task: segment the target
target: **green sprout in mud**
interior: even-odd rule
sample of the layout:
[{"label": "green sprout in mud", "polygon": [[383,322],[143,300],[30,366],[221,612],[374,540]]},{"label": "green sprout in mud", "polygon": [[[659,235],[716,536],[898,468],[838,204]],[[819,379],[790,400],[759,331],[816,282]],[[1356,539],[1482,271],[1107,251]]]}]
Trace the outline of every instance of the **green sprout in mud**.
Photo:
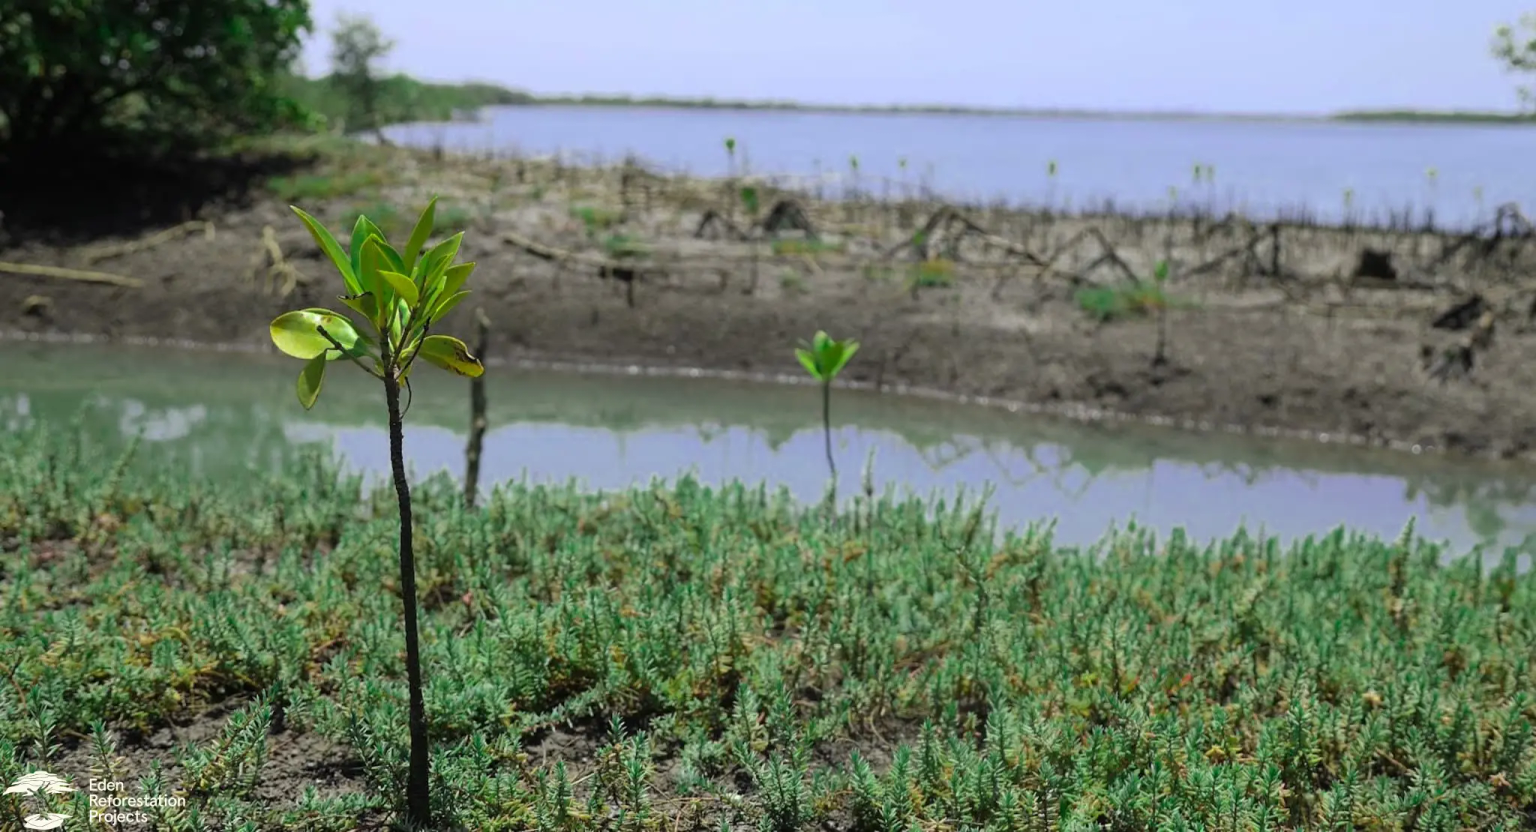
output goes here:
[{"label": "green sprout in mud", "polygon": [[342,276],[346,291],[339,299],[365,320],[371,332],[356,327],[350,317],[321,307],[283,313],[270,324],[271,339],[280,351],[306,362],[298,378],[297,395],[306,411],[316,405],[329,362],[347,359],[383,383],[389,421],[391,469],[399,508],[399,561],[409,692],[410,758],[406,792],[408,821],[419,829],[429,824],[428,741],[419,646],[411,500],[403,459],[403,432],[400,393],[418,359],[462,376],[479,377],[485,368],[460,339],[430,332],[432,328],[470,293],[461,289],[476,266],[472,263],[454,264],[464,234],[458,233],[423,251],[435,225],[435,197],[421,214],[402,252],[391,246],[380,229],[364,215],[357,218],[347,251],[318,220],[296,207],[292,208]]},{"label": "green sprout in mud", "polygon": [[832,382],[858,350],[860,344],[854,340],[834,340],[824,331],[818,331],[809,343],[805,342],[796,350],[796,356],[808,373],[822,386],[822,416],[826,456],[833,486],[835,490],[837,476],[831,438],[830,419],[830,394]]}]

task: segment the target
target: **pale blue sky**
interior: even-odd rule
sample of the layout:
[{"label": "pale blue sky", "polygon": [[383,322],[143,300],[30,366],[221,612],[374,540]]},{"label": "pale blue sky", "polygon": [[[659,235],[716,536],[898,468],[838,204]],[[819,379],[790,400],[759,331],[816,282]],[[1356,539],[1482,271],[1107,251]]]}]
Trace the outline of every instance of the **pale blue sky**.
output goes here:
[{"label": "pale blue sky", "polygon": [[581,0],[574,2],[511,0],[312,0],[319,33],[306,47],[305,66],[322,71],[329,61],[328,31],[338,11],[368,13],[397,44],[389,68],[436,80],[488,80],[541,93],[587,92],[788,99],[824,103],[939,103],[982,106],[1288,113],[1311,113],[1350,108],[1499,109],[1516,106],[1515,79],[1503,74],[1487,52],[1493,26],[1536,6],[1536,0],[1133,0],[940,0],[936,3],[907,0]]}]

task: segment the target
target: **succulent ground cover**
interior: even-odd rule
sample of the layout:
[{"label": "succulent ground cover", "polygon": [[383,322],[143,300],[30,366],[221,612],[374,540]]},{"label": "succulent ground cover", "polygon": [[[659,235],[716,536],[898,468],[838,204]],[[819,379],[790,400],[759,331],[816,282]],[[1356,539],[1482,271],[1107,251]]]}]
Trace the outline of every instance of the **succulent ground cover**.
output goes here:
[{"label": "succulent ground cover", "polygon": [[[1288,550],[1245,536],[1207,547],[1128,531],[1085,553],[1054,546],[1046,528],[996,535],[983,507],[962,499],[926,503],[862,494],[835,516],[745,483],[711,489],[689,479],[609,494],[503,484],[473,511],[445,478],[417,488],[415,540],[436,824],[476,830],[675,829],[1525,829],[1536,819],[1536,670],[1536,578],[1507,563],[1449,562],[1430,545],[1332,535]],[[63,424],[0,434],[0,781],[40,768],[80,781],[99,773],[187,799],[184,807],[156,810],[160,829],[376,829],[403,812],[408,741],[394,494],[368,489],[314,456],[240,482],[201,483],[147,447],[116,461]],[[1,797],[0,830],[20,829],[20,803]]]}]

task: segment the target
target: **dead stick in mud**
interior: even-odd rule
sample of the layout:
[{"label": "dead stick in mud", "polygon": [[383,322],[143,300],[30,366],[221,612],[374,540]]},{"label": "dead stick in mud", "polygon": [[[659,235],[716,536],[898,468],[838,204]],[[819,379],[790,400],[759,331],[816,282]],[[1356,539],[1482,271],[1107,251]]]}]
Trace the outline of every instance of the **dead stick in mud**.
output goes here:
[{"label": "dead stick in mud", "polygon": [[0,273],[53,278],[112,285],[127,288],[142,288],[144,282],[138,279],[109,273],[39,265],[5,262],[0,262]]},{"label": "dead stick in mud", "polygon": [[210,221],[189,221],[138,240],[100,248],[85,255],[86,262],[92,264],[108,259],[132,254],[151,249],[172,240],[202,231],[206,238],[212,240],[215,236],[215,226]]},{"label": "dead stick in mud", "polygon": [[[476,503],[484,436],[487,426],[484,375],[480,374],[470,380],[471,418],[466,454],[466,467],[464,496],[466,507],[473,509]],[[484,358],[488,344],[489,320],[481,307],[476,307],[475,314],[477,325],[477,334],[473,354]]]}]

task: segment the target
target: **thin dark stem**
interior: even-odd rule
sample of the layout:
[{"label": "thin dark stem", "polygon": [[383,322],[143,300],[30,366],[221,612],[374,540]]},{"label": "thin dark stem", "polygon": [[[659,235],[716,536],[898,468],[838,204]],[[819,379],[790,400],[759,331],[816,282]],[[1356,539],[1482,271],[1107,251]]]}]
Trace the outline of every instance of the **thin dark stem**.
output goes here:
[{"label": "thin dark stem", "polygon": [[[484,436],[487,426],[486,410],[487,406],[483,375],[472,378],[470,382],[471,414],[470,430],[466,450],[465,503],[468,508],[475,508],[477,498]],[[484,356],[487,348],[489,321],[482,309],[476,308],[477,338],[474,354]]]},{"label": "thin dark stem", "polygon": [[403,423],[401,415],[399,382],[387,357],[384,379],[389,418],[391,468],[398,501],[400,520],[399,564],[404,616],[407,673],[409,692],[409,724],[410,748],[407,793],[407,813],[410,824],[417,829],[427,829],[430,823],[428,742],[417,621],[417,596],[412,531],[411,497],[403,460]]},{"label": "thin dark stem", "polygon": [[830,394],[831,384],[829,379],[822,384],[823,392],[823,422],[824,428],[825,450],[834,489],[836,488],[837,474],[833,452],[830,430]]}]

